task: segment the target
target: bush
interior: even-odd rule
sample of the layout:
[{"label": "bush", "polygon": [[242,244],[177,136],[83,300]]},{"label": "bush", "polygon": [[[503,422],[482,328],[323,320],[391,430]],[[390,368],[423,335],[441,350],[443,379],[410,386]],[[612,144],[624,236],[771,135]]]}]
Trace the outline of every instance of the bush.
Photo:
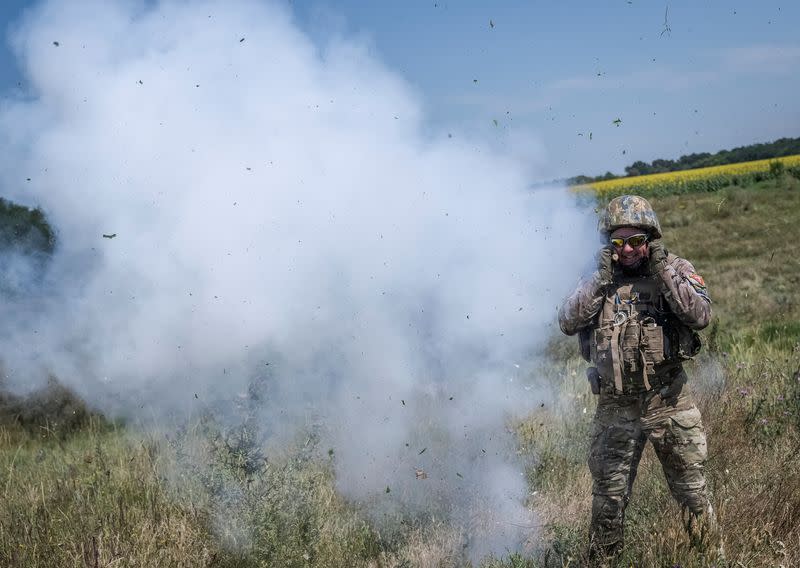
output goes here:
[{"label": "bush", "polygon": [[12,203],[0,197],[0,250],[7,249],[18,249],[25,253],[32,254],[37,252],[49,254],[53,252],[56,242],[56,237],[54,232],[42,210],[38,208],[32,209]]}]

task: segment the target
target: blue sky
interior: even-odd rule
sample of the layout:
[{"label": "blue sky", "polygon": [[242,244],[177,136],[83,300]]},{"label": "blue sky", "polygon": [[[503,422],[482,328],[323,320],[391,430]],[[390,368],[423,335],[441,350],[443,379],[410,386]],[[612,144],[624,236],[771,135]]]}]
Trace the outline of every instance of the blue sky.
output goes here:
[{"label": "blue sky", "polygon": [[[796,26],[800,19],[800,3],[789,1],[740,2],[615,0],[607,2],[554,2],[412,0],[369,2],[365,0],[294,0],[288,3],[299,26],[322,45],[335,36],[360,37],[377,56],[410,84],[421,101],[430,130],[451,130],[485,137],[502,149],[511,139],[529,140],[529,151],[543,179],[580,174],[620,173],[632,161],[676,157],[689,152],[711,151],[800,134],[800,38]],[[6,41],[0,54],[0,89],[6,92],[23,81]],[[5,0],[0,9],[7,34],[29,2]]]}]

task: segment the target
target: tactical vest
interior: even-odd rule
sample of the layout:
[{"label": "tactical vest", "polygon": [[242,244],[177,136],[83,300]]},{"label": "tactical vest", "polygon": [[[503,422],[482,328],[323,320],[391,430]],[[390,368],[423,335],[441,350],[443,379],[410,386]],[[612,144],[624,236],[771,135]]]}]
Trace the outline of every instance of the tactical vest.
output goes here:
[{"label": "tactical vest", "polygon": [[623,393],[623,380],[636,391],[642,387],[649,391],[652,387],[651,378],[664,376],[670,370],[680,366],[681,362],[696,355],[700,348],[699,336],[677,319],[671,311],[660,291],[658,279],[643,277],[624,277],[619,279],[617,285],[609,287],[602,307],[594,326],[588,335],[589,359],[595,364],[601,377],[605,379],[613,378],[616,392]]}]

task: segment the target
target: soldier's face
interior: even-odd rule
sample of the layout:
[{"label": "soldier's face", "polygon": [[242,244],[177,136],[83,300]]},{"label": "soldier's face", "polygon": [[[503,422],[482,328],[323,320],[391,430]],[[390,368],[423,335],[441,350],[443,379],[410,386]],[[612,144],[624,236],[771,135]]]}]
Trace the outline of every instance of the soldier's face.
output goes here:
[{"label": "soldier's face", "polygon": [[[619,256],[619,263],[626,268],[634,268],[649,257],[649,248],[647,242],[635,248],[626,242],[621,248],[615,247],[616,252]],[[633,227],[623,227],[616,230],[611,234],[610,238],[621,238],[625,239],[634,235],[645,233],[642,229]]]}]

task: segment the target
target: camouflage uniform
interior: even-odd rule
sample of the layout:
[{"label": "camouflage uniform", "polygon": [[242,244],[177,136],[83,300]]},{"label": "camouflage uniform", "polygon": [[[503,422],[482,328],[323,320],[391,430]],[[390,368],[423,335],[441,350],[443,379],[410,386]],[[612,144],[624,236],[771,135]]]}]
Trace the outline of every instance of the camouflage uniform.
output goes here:
[{"label": "camouflage uniform", "polygon": [[[711,306],[704,282],[689,262],[669,253],[652,275],[648,263],[631,272],[626,272],[616,265],[610,282],[603,282],[599,271],[583,282],[558,311],[560,327],[567,335],[581,334],[582,354],[597,365],[600,380],[598,405],[594,420],[589,466],[593,479],[593,497],[590,536],[590,553],[593,557],[614,555],[622,549],[624,515],[643,450],[648,439],[652,442],[672,494],[683,508],[686,527],[694,542],[704,541],[715,522],[705,483],[704,469],[707,453],[706,440],[700,413],[683,387],[687,378],[681,363],[699,351],[699,339],[694,331],[707,327],[711,316]],[[654,236],[661,236],[657,220],[655,224],[644,222]],[[617,227],[605,228],[606,235]]]}]

